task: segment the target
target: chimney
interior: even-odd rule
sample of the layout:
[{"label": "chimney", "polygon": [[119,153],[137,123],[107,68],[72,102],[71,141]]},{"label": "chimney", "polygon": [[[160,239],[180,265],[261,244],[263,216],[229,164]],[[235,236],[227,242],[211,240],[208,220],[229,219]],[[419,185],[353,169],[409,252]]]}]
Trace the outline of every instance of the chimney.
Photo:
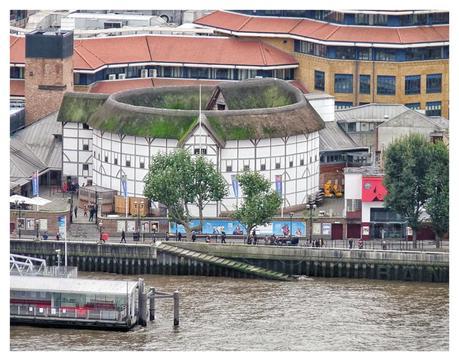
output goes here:
[{"label": "chimney", "polygon": [[25,102],[26,126],[58,110],[60,106],[63,96],[66,91],[73,91],[73,32],[69,31],[46,31],[39,30],[26,34],[25,43]]}]

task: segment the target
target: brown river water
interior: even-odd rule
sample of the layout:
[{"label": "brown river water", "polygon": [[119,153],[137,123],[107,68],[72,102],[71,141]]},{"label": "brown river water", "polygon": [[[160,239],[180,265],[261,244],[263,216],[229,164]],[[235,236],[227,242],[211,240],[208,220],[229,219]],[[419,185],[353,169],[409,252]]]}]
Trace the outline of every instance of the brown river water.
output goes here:
[{"label": "brown river water", "polygon": [[[207,350],[276,351],[363,350],[375,351],[396,350],[449,350],[449,291],[448,284],[401,282],[355,279],[321,278],[308,279],[295,282],[278,282],[261,280],[212,277],[144,275],[146,286],[165,292],[180,290],[180,327],[173,329],[173,304],[171,299],[157,299],[156,320],[145,328],[137,327],[128,332],[44,328],[13,325],[10,329],[10,350],[73,350],[108,351],[119,350],[142,351],[190,351]],[[107,279],[135,279],[135,277],[100,273],[81,273],[79,277]]]}]

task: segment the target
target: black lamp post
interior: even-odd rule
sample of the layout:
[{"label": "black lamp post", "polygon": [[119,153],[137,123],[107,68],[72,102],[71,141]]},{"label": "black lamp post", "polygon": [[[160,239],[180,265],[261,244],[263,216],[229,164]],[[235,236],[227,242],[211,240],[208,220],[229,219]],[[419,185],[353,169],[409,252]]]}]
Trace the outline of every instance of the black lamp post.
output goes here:
[{"label": "black lamp post", "polygon": [[293,235],[292,220],[294,213],[292,212],[290,212],[290,237],[294,236]]},{"label": "black lamp post", "polygon": [[39,238],[39,226],[40,222],[37,218],[37,220],[35,220],[36,236],[36,239],[38,242]]},{"label": "black lamp post", "polygon": [[310,223],[309,231],[309,237],[311,243],[312,241],[312,218],[313,212],[316,208],[317,207],[314,201],[310,199],[306,205],[306,209],[309,210],[309,225]]}]

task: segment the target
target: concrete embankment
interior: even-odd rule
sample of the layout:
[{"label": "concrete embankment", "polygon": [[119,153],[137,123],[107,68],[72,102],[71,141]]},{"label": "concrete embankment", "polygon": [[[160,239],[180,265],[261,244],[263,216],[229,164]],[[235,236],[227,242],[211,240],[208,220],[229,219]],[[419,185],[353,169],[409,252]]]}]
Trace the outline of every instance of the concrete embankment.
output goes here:
[{"label": "concrete embankment", "polygon": [[[214,244],[183,242],[167,242],[166,244],[206,255],[228,259],[280,273],[291,275],[304,275],[316,277],[339,277],[434,282],[449,282],[449,254],[440,252],[392,251],[350,249],[336,249],[281,246]],[[68,266],[78,266],[81,271],[111,272],[125,274],[203,275],[208,276],[256,277],[256,275],[207,262],[204,256],[201,261],[188,257],[186,252],[181,253],[158,249],[151,245],[98,244],[85,242],[68,242]],[[64,242],[48,241],[37,242],[18,240],[11,240],[11,253],[15,253],[45,258],[49,264],[57,264],[56,249],[64,249]]]}]

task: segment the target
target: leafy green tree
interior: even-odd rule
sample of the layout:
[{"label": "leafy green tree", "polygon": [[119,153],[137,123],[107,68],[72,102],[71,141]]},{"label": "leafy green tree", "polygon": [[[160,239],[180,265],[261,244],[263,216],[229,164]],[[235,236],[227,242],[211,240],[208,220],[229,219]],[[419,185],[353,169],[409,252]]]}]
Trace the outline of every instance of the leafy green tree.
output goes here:
[{"label": "leafy green tree", "polygon": [[402,138],[396,141],[389,146],[385,154],[384,163],[385,176],[384,177],[384,183],[387,189],[388,193],[385,198],[384,202],[386,206],[401,215],[407,220],[408,224],[413,230],[413,244],[416,248],[416,232],[421,222],[420,218],[421,212],[425,209],[429,196],[427,189],[427,175],[432,162],[431,157],[430,144],[424,137],[418,134],[414,134]]},{"label": "leafy green tree", "polygon": [[191,218],[189,207],[193,204],[198,206],[201,229],[203,220],[202,212],[204,207],[211,201],[221,201],[227,193],[227,187],[223,177],[212,163],[201,156],[194,158],[186,150],[178,150],[168,154],[159,153],[151,159],[149,171],[145,180],[145,184],[144,195],[151,200],[156,201],[167,207],[170,221],[184,226],[188,233],[191,229],[189,225]]},{"label": "leafy green tree", "polygon": [[237,176],[243,193],[243,200],[241,206],[234,212],[234,218],[238,220],[243,224],[247,231],[248,236],[254,228],[259,225],[265,225],[271,221],[281,204],[281,199],[279,195],[276,191],[272,190],[270,182],[259,173],[255,171],[253,172],[247,171]]},{"label": "leafy green tree", "polygon": [[193,178],[195,182],[194,187],[196,195],[194,201],[194,203],[197,207],[199,211],[200,228],[202,231],[203,223],[203,208],[210,202],[215,202],[220,201],[227,195],[228,191],[226,182],[213,163],[207,160],[203,156],[199,156],[194,159],[193,165]]},{"label": "leafy green tree", "polygon": [[436,235],[436,247],[440,246],[440,240],[449,229],[449,156],[447,146],[442,142],[438,142],[431,145],[431,154],[432,160],[427,175],[426,182],[428,198],[426,206],[427,213],[429,214],[432,222],[432,225]]}]

